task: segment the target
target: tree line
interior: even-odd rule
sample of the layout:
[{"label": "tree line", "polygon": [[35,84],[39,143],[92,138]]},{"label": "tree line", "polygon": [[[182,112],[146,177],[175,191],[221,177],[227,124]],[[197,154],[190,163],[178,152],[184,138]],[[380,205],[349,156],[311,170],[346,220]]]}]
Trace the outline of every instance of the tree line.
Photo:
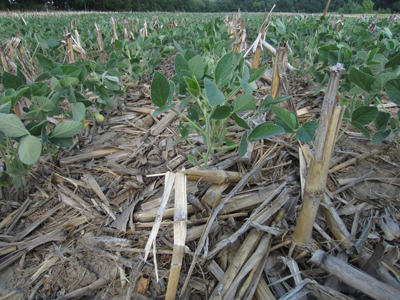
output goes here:
[{"label": "tree line", "polygon": [[[270,10],[274,3],[276,5],[275,12],[284,12],[315,13],[322,12],[327,4],[328,0],[101,0],[103,1],[94,0],[0,0],[2,11],[13,10],[20,10],[24,11],[33,10],[54,10],[119,11],[157,11],[180,12],[235,12],[239,7],[242,11],[253,12],[261,12],[266,10]],[[400,11],[400,0],[331,0],[329,11],[341,13],[371,13],[375,12],[388,13],[394,13]]]}]

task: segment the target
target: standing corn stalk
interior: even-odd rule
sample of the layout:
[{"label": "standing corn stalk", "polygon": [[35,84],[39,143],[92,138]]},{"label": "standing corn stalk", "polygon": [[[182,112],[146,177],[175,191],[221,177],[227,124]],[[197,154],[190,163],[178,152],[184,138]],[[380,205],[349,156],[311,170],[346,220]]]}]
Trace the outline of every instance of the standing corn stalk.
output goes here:
[{"label": "standing corn stalk", "polygon": [[78,53],[80,54],[82,61],[85,61],[86,59],[86,53],[82,46],[80,41],[80,37],[79,33],[77,29],[77,24],[75,20],[73,20],[72,19],[71,26],[74,30],[75,34],[75,40],[72,36],[73,42],[74,40],[73,50]]},{"label": "standing corn stalk", "polygon": [[325,18],[330,4],[331,0],[328,0],[328,2],[325,9],[323,13],[323,15]]},{"label": "standing corn stalk", "polygon": [[246,49],[246,31],[245,20],[239,20],[240,26],[238,26],[235,30],[235,37],[236,39],[234,43],[233,44],[233,51],[241,53],[239,52],[241,52]]},{"label": "standing corn stalk", "polygon": [[341,105],[339,96],[337,95],[340,78],[344,70],[343,65],[339,63],[331,69],[331,73],[324,100],[321,111],[320,123],[317,133],[315,143],[315,152],[311,158],[311,162],[306,181],[302,206],[293,235],[293,240],[295,244],[302,246],[306,246],[310,244],[313,225],[319,208],[319,205],[324,194],[330,161],[345,108]]},{"label": "standing corn stalk", "polygon": [[144,27],[142,27],[139,31],[139,35],[143,37],[147,37],[148,36],[147,23],[147,22],[148,21],[144,20]]},{"label": "standing corn stalk", "polygon": [[68,63],[72,63],[75,61],[74,57],[74,53],[72,39],[71,33],[69,31],[67,27],[64,36],[66,40],[66,58],[68,62]]},{"label": "standing corn stalk", "polygon": [[103,62],[105,61],[104,56],[103,43],[102,38],[102,34],[101,30],[98,26],[96,22],[95,25],[96,31],[97,43],[98,41],[99,55],[100,61]]},{"label": "standing corn stalk", "polygon": [[118,38],[117,29],[117,22],[116,18],[112,17],[111,20],[112,18],[113,30],[113,37],[111,43],[112,44],[114,44],[116,40],[120,39]]},{"label": "standing corn stalk", "polygon": [[[244,56],[246,57],[250,52],[255,53],[252,65],[253,68],[258,67],[263,48],[264,48],[274,55],[276,55],[276,49],[271,45],[267,42],[265,40],[266,33],[270,22],[266,25],[265,25],[269,15],[270,15],[275,7],[275,4],[271,9],[268,15],[265,12],[263,23],[260,27],[258,35],[256,39],[246,52]],[[287,67],[291,70],[297,70],[291,64],[287,62]]]},{"label": "standing corn stalk", "polygon": [[[254,43],[252,48],[254,55],[252,66],[254,68],[258,68],[259,64],[260,64],[260,60],[262,52],[262,41],[264,41],[266,36],[267,27],[265,26],[267,18],[268,17],[267,12],[265,12],[263,21],[261,27],[260,27],[258,36],[256,40],[257,43]],[[272,9],[276,6],[274,5],[274,6],[271,10],[272,13]]]},{"label": "standing corn stalk", "polygon": [[9,68],[8,64],[4,50],[4,48],[2,43],[0,40],[0,59],[3,69],[5,72],[9,72]]}]

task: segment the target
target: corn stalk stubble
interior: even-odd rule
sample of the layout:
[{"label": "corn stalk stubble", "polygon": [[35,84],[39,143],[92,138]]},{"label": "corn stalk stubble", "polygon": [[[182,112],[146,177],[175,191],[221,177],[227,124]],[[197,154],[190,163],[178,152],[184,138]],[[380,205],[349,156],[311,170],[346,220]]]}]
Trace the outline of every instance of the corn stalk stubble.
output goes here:
[{"label": "corn stalk stubble", "polygon": [[293,240],[295,244],[305,246],[310,244],[313,225],[325,190],[330,161],[345,108],[341,106],[340,99],[337,95],[340,78],[344,70],[343,65],[339,63],[331,69],[331,73],[321,111],[320,124],[318,128],[315,143],[316,150],[312,158],[306,181],[303,202],[302,206],[293,235]]}]

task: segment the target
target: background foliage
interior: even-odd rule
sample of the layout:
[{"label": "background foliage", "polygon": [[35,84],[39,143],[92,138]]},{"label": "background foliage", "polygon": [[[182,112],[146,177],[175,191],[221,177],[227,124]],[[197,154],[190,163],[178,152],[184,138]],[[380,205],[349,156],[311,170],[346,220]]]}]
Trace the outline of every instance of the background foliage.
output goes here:
[{"label": "background foliage", "polygon": [[[51,1],[35,0],[0,0],[0,6],[1,10],[19,10],[79,10],[112,11],[180,11],[203,12],[218,12],[237,11],[239,7],[243,11],[255,12],[260,11],[269,10],[275,2],[276,6],[275,12],[295,12],[314,13],[323,11],[326,5],[328,0],[105,0],[101,1],[91,0],[55,0]],[[354,13],[372,12],[372,10],[387,13],[400,11],[400,0],[332,0],[329,11],[333,12]]]}]

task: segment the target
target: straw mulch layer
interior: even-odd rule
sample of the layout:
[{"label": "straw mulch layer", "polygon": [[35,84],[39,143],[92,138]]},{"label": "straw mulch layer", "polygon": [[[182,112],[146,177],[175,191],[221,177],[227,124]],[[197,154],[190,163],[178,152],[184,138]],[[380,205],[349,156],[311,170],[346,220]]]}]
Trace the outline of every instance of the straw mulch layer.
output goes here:
[{"label": "straw mulch layer", "polygon": [[[125,97],[119,99],[117,108],[109,112],[102,124],[90,124],[72,147],[61,151],[54,157],[46,156],[30,171],[27,190],[2,189],[0,209],[0,299],[173,299],[180,296],[184,299],[328,299],[393,299],[392,294],[400,291],[398,259],[400,180],[400,150],[393,144],[385,141],[376,147],[355,132],[346,132],[336,146],[331,163],[324,200],[314,226],[312,246],[305,248],[294,245],[291,237],[301,205],[302,190],[310,151],[307,146],[302,146],[290,135],[282,135],[253,145],[249,153],[240,159],[235,151],[222,152],[213,158],[207,173],[199,171],[188,162],[188,154],[195,154],[187,143],[171,144],[179,135],[176,125],[180,122],[175,113],[169,112],[156,119],[150,115],[155,109],[150,100],[150,78],[143,78],[132,86]],[[294,102],[301,122],[318,119],[324,93],[312,97],[313,86],[291,84]],[[256,98],[264,97],[271,89],[268,83],[259,80]],[[173,70],[173,57],[163,62],[160,71],[170,77]],[[235,127],[227,133],[230,139],[239,141],[244,131]],[[200,137],[192,134],[191,139],[201,149]]]}]

